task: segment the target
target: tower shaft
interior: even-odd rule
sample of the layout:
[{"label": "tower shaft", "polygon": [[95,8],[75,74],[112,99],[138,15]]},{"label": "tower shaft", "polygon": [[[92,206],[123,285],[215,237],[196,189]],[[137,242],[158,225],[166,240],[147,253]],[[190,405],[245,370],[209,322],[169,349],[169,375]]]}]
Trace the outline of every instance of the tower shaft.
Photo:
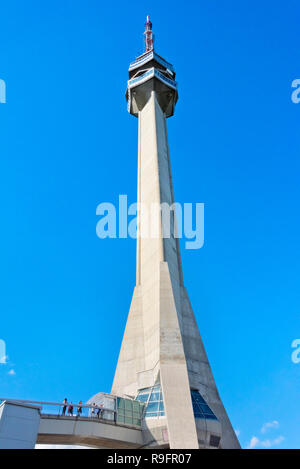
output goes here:
[{"label": "tower shaft", "polygon": [[[137,246],[137,281],[112,390],[116,394],[136,395],[139,389],[151,387],[160,380],[162,388],[165,410],[168,422],[168,432],[170,445],[174,448],[198,448],[197,435],[193,413],[187,369],[175,300],[174,290],[176,290],[178,307],[180,302],[180,288],[181,268],[179,262],[178,242],[175,238],[163,239],[161,215],[158,210],[151,218],[158,231],[157,237],[152,237],[150,233],[142,233],[143,227],[138,231]],[[149,100],[139,115],[139,141],[138,200],[149,213],[163,202],[173,204],[173,198],[165,117],[157,101],[156,92],[152,91]],[[139,222],[143,225],[144,215],[140,213]]]}]

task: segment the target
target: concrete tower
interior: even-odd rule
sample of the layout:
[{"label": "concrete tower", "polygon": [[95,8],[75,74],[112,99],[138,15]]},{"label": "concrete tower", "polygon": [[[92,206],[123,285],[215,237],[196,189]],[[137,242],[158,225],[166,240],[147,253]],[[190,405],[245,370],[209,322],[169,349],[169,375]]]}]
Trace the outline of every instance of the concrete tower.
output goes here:
[{"label": "concrete tower", "polygon": [[[143,434],[145,447],[196,448],[241,448],[220,398],[202,341],[183,280],[179,243],[172,228],[176,225],[176,215],[171,211],[171,237],[164,237],[161,212],[157,212],[155,221],[158,228],[158,237],[142,236],[143,218],[139,211],[138,219],[136,283],[112,388],[112,393],[121,396],[130,396],[146,403],[143,424]],[[128,85],[126,93],[129,112],[138,118],[138,202],[148,208],[156,204],[167,203],[170,207],[174,202],[166,121],[173,114],[178,97],[174,68],[153,50],[152,25],[148,16],[145,25],[145,52],[130,64]]]}]

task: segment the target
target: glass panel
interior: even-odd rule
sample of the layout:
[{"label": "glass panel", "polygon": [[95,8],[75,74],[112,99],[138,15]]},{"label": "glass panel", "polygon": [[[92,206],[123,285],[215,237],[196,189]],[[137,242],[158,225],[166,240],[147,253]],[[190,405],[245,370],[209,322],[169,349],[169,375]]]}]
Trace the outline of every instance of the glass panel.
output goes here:
[{"label": "glass panel", "polygon": [[150,412],[154,412],[158,411],[159,403],[157,402],[152,402],[154,403],[149,403],[147,407],[147,413]]},{"label": "glass panel", "polygon": [[209,414],[213,414],[213,413],[209,407],[208,405],[204,404],[200,404],[200,407],[203,412]]},{"label": "glass panel", "polygon": [[132,402],[126,399],[125,402],[125,409],[128,410],[132,411]]},{"label": "glass panel", "polygon": [[140,407],[140,403],[136,401],[133,401],[132,403],[133,411],[135,412],[139,412]]},{"label": "glass panel", "polygon": [[216,416],[213,414],[204,414],[204,415],[206,419],[217,420]]},{"label": "glass panel", "polygon": [[159,401],[160,399],[160,393],[158,392],[152,392],[150,399],[150,401]]},{"label": "glass panel", "polygon": [[124,399],[120,398],[118,398],[118,400],[117,404],[118,408],[124,408],[125,406]]},{"label": "glass panel", "polygon": [[[160,409],[161,415],[164,416],[164,406],[162,401],[163,399],[161,390],[161,386],[159,384],[149,388],[145,388],[139,391],[135,402],[139,402],[140,408],[140,419],[143,415],[146,417],[158,417],[158,413]],[[133,411],[137,412],[137,408],[135,406]],[[137,414],[134,414],[134,418],[137,418]]]},{"label": "glass panel", "polygon": [[135,425],[140,426],[141,424],[141,420],[139,419],[134,418],[133,421],[133,425]]},{"label": "glass panel", "polygon": [[205,401],[204,400],[198,391],[192,391],[192,396],[193,400],[194,400],[199,403],[204,403],[205,405]]},{"label": "glass panel", "polygon": [[191,390],[192,400],[193,409],[195,418],[200,418],[213,419],[217,420],[216,416],[214,414],[210,408],[202,397],[199,392],[195,390]]},{"label": "glass panel", "polygon": [[141,402],[146,402],[148,400],[149,394],[141,394],[143,395],[138,395],[136,399]]}]

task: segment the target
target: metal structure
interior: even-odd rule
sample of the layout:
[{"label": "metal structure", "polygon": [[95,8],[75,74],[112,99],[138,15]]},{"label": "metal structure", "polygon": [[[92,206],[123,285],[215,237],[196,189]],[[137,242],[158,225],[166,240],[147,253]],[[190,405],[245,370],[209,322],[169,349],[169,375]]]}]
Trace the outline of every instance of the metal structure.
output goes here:
[{"label": "metal structure", "polygon": [[144,34],[145,38],[145,44],[146,52],[148,52],[152,50],[154,45],[154,36],[152,30],[152,24],[150,20],[148,15],[145,24],[145,30]]}]

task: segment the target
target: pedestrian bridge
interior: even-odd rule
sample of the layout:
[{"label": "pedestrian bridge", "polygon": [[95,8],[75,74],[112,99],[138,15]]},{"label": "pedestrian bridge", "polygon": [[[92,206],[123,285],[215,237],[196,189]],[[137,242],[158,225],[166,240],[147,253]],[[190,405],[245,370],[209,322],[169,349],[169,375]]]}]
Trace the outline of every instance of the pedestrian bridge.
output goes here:
[{"label": "pedestrian bridge", "polygon": [[[125,399],[100,392],[97,396],[97,402],[82,404],[67,403],[65,416],[63,412],[63,403],[16,400],[0,398],[0,441],[0,448],[34,448],[35,444],[49,444],[80,445],[105,449],[139,448],[143,446],[143,441],[141,425],[141,421],[143,410],[143,404],[131,399]],[[82,409],[78,414],[78,407]],[[72,405],[73,409],[68,407]]]},{"label": "pedestrian bridge", "polygon": [[40,423],[36,442],[42,444],[84,445],[99,448],[140,448],[143,444],[141,428],[135,428],[102,419],[83,417],[79,417],[58,416],[47,414],[41,414]]}]

